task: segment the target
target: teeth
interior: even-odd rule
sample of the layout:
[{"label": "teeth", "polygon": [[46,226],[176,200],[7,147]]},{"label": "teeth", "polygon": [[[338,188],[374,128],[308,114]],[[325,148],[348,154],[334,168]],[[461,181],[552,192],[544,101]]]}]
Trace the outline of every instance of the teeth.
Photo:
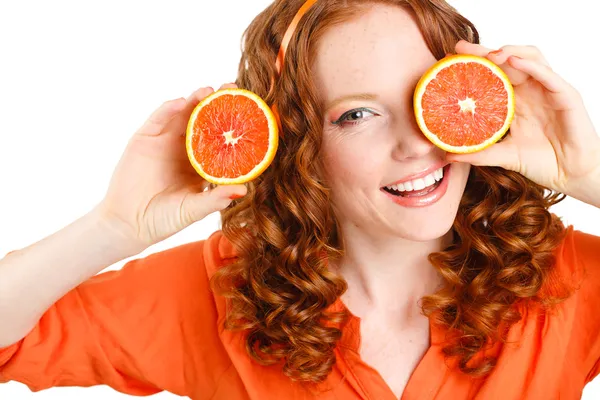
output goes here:
[{"label": "teeth", "polygon": [[413,186],[416,191],[424,189],[426,186],[426,185],[423,179],[419,178],[420,179],[415,179],[413,182]]},{"label": "teeth", "polygon": [[429,186],[434,184],[436,181],[433,174],[427,175],[424,179],[425,186]]},{"label": "teeth", "polygon": [[410,191],[421,190],[425,188],[434,184],[439,181],[443,178],[443,168],[441,168],[422,178],[419,178],[414,180],[392,185],[386,186],[387,189],[389,189],[401,192]]}]

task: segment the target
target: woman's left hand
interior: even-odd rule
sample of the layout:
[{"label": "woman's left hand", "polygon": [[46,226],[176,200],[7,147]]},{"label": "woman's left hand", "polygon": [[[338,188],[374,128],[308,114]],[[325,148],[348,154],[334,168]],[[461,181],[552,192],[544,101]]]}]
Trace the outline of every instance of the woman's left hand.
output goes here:
[{"label": "woman's left hand", "polygon": [[543,186],[600,207],[600,139],[585,108],[579,92],[552,70],[542,54],[537,48],[530,46],[505,46],[496,52],[479,45],[460,40],[456,46],[456,53],[461,54],[471,54],[485,57],[499,66],[507,75],[514,86],[516,106],[515,115],[508,134],[503,140],[480,152],[468,154],[447,154],[447,160],[469,163],[473,165],[499,166],[520,173],[529,179]]}]

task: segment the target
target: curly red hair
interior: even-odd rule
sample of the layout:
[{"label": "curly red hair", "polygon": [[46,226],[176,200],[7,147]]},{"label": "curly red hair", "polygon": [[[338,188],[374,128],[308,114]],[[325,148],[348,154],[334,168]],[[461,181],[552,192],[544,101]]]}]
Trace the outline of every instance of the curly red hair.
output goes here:
[{"label": "curly red hair", "polygon": [[[281,118],[282,131],[279,152],[269,169],[249,185],[248,195],[222,212],[223,233],[236,249],[239,256],[234,262],[220,269],[210,282],[216,293],[227,297],[230,305],[225,328],[245,330],[248,355],[264,366],[283,362],[283,372],[292,379],[307,382],[320,382],[326,378],[335,361],[334,349],[341,336],[340,324],[348,316],[343,313],[331,314],[326,311],[346,290],[346,282],[327,268],[327,260],[343,255],[342,243],[331,203],[331,194],[321,163],[322,106],[311,76],[311,65],[315,58],[315,45],[326,30],[357,16],[372,2],[396,5],[413,12],[429,49],[438,60],[454,50],[454,44],[461,39],[478,43],[480,38],[474,25],[443,0],[319,0],[300,22],[289,46],[281,76],[275,71],[275,62],[283,34],[304,0],[277,0],[255,18],[245,32],[237,82],[237,86],[253,91],[278,108]],[[423,313],[461,334],[444,348],[446,355],[457,357],[459,367],[463,372],[476,376],[486,375],[494,366],[494,358],[476,360],[475,356],[489,340],[500,340],[499,327],[508,328],[521,318],[515,305],[524,300],[542,300],[540,290],[554,262],[553,252],[563,236],[564,226],[547,208],[563,199],[561,194],[549,192],[518,174],[498,168],[473,166],[454,225],[455,242],[443,251],[429,255],[430,261],[445,279],[445,287],[421,300]]]}]

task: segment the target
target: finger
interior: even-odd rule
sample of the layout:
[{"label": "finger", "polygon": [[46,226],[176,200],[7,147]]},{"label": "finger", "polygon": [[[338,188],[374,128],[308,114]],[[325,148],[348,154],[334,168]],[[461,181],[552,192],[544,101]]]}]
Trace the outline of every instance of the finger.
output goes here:
[{"label": "finger", "polygon": [[514,68],[509,64],[507,62],[511,55],[503,50],[497,50],[491,52],[486,55],[486,58],[491,61],[502,69],[509,79],[512,85],[515,86],[521,85],[529,80],[530,75],[524,72]]},{"label": "finger", "polygon": [[500,64],[504,64],[510,56],[517,56],[526,59],[533,60],[541,64],[549,66],[548,62],[545,58],[542,53],[537,47],[533,46],[526,46],[506,45],[497,50],[490,52],[489,55],[493,58],[489,60],[496,62],[497,60]]},{"label": "finger", "polygon": [[511,83],[516,86],[523,84],[529,79],[529,75],[513,68],[507,63],[507,59],[512,55],[510,52],[515,51],[523,55],[527,54],[533,57],[534,51],[532,46],[505,46],[498,50],[493,50],[478,44],[476,44],[461,40],[455,46],[458,54],[469,54],[487,58],[502,69],[508,77]]},{"label": "finger", "polygon": [[507,61],[511,67],[524,73],[532,77],[542,84],[549,92],[558,93],[568,92],[571,88],[571,87],[561,76],[556,73],[548,66],[531,59],[527,59],[516,56],[510,56]]},{"label": "finger", "polygon": [[517,86],[526,82],[530,79],[531,75],[524,71],[518,68],[514,68],[513,64],[509,62],[513,57],[517,57],[535,62],[549,69],[551,68],[540,50],[536,47],[532,46],[518,46],[508,45],[491,52],[486,55],[489,60],[500,66],[507,75],[513,85]]},{"label": "finger", "polygon": [[459,154],[447,153],[446,158],[448,161],[455,162],[463,162],[478,166],[491,166],[500,167],[514,171],[519,171],[520,166],[517,147],[512,143],[511,136],[505,138],[505,140],[496,143],[484,150],[478,152],[465,154]]},{"label": "finger", "polygon": [[188,107],[191,106],[192,110],[198,102],[202,100],[214,91],[213,87],[208,86],[210,87],[205,87],[197,89],[186,98],[187,104],[188,102]]},{"label": "finger", "polygon": [[210,190],[190,195],[185,198],[182,205],[182,215],[188,220],[183,222],[189,224],[201,220],[210,214],[224,209],[230,205],[234,199],[242,197],[247,194],[247,189],[245,185],[222,185]]},{"label": "finger", "polygon": [[184,108],[186,103],[183,98],[178,98],[180,99],[171,100],[164,103],[150,115],[141,127],[137,130],[136,134],[138,135],[155,136],[161,134],[164,129],[173,118]]},{"label": "finger", "polygon": [[457,54],[469,54],[484,57],[491,51],[494,50],[483,46],[479,44],[469,42],[464,40],[460,40],[455,46],[455,50]]}]

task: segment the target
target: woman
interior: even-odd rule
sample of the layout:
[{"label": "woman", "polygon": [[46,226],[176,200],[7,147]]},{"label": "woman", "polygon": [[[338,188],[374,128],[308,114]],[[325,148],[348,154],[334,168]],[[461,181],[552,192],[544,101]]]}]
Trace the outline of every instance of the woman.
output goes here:
[{"label": "woman", "polygon": [[[600,319],[594,315],[600,300],[599,238],[566,228],[547,209],[566,194],[600,208],[600,142],[577,92],[554,73],[536,48],[508,46],[494,52],[479,45],[476,28],[443,1],[300,1],[278,0],[257,17],[247,30],[237,85],[257,92],[278,110],[282,126],[282,144],[273,165],[250,185],[208,189],[186,160],[182,135],[192,108],[213,89],[200,89],[187,99],[171,100],[156,110],[132,138],[117,167],[106,196],[95,209],[60,232],[0,260],[0,381],[18,380],[37,390],[53,386],[106,384],[125,393],[144,395],[164,390],[196,399],[399,399],[523,399],[579,398],[584,385],[598,373]],[[411,97],[416,81],[435,60],[454,52],[484,55],[505,69],[516,88],[518,111],[509,137],[481,153],[459,156],[444,153],[422,137],[413,119]],[[109,264],[136,254],[216,210],[222,210],[223,229],[209,238],[130,262],[121,270],[93,276]],[[404,193],[400,200],[384,188],[395,182],[413,182],[442,167],[444,177],[429,188]]]}]

